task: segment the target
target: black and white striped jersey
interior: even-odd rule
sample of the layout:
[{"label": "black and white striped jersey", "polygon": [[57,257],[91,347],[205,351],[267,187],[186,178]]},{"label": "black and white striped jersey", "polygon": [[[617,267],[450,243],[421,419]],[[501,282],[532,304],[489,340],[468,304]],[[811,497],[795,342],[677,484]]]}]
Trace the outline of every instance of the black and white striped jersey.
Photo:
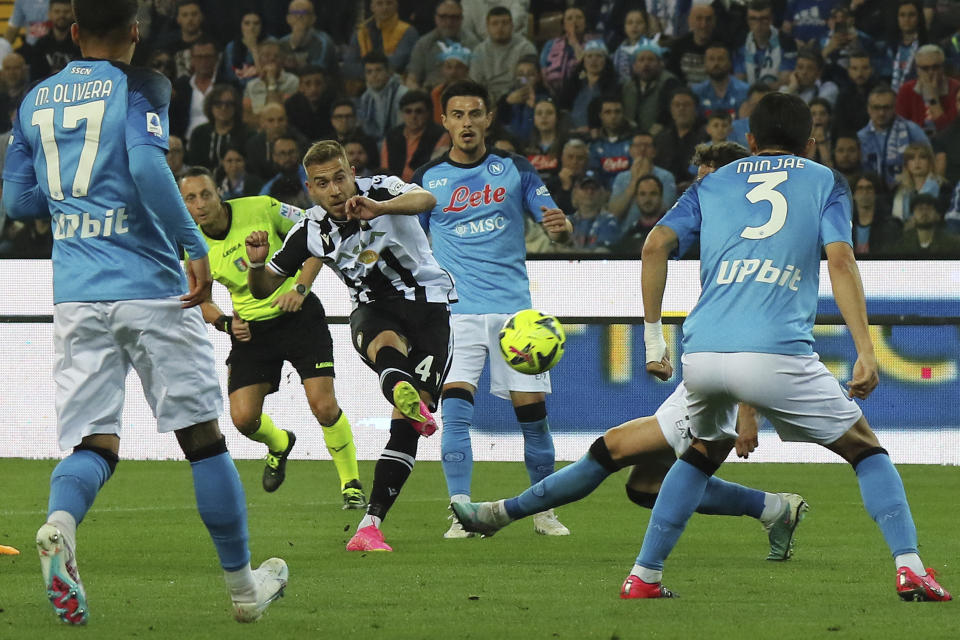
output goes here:
[{"label": "black and white striped jersey", "polygon": [[[322,259],[349,288],[354,306],[376,300],[401,298],[419,302],[452,303],[458,301],[452,276],[436,262],[423,229],[416,215],[383,215],[368,221],[337,221],[320,205],[305,211],[304,218],[290,230],[281,248],[268,263],[268,267],[277,274],[292,277],[307,258],[314,256]],[[357,193],[376,201],[385,201],[418,187],[393,176],[382,175],[356,179]]]}]

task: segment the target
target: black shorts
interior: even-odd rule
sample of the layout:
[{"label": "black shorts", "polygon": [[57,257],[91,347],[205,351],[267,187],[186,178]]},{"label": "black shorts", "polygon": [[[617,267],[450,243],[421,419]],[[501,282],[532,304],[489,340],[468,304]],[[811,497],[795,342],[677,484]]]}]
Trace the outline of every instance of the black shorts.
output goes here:
[{"label": "black shorts", "polygon": [[405,338],[408,345],[408,357],[413,367],[411,374],[418,389],[430,393],[436,403],[439,399],[441,388],[449,370],[452,353],[452,337],[449,307],[446,303],[429,303],[409,301],[404,299],[391,299],[360,304],[351,314],[350,323],[353,345],[367,365],[376,371],[374,364],[366,357],[367,348],[376,336],[387,330],[393,331]]},{"label": "black shorts", "polygon": [[270,394],[278,390],[284,361],[291,362],[303,381],[309,378],[334,375],[332,340],[323,307],[318,298],[312,293],[307,295],[299,312],[287,313],[268,320],[250,322],[251,338],[250,342],[240,342],[231,336],[232,348],[226,362],[228,366],[228,394],[246,386],[270,382]]}]

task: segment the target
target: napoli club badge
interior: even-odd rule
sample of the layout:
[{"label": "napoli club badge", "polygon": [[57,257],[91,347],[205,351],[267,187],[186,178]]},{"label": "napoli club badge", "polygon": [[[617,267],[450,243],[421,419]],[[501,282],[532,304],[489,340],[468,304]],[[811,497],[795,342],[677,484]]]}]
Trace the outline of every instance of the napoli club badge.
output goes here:
[{"label": "napoli club badge", "polygon": [[493,161],[487,165],[488,170],[492,175],[496,176],[501,175],[504,171],[504,166],[501,162]]}]

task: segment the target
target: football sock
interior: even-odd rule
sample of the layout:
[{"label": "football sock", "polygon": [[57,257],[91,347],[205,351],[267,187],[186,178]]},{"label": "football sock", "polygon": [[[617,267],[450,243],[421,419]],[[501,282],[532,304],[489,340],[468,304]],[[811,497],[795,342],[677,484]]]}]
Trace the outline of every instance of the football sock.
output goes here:
[{"label": "football sock", "polygon": [[276,427],[274,423],[268,414],[262,413],[259,420],[260,424],[258,429],[247,437],[252,440],[266,444],[269,451],[278,453],[284,451],[289,444],[289,438],[287,432]]},{"label": "football sock", "polygon": [[383,520],[379,517],[368,514],[367,513],[358,525],[358,530],[372,525],[380,528]]},{"label": "football sock", "polygon": [[100,489],[109,478],[116,463],[116,455],[106,450],[76,449],[72,453],[57,464],[51,475],[48,505],[48,515],[61,511],[68,513],[76,524],[80,523],[92,505]]},{"label": "football sock", "polygon": [[555,456],[554,444],[547,419],[545,402],[540,402],[514,408],[519,422],[524,440],[524,460],[531,483],[535,484],[554,472]]},{"label": "football sock", "polygon": [[725,515],[738,516],[747,515],[754,518],[759,518],[764,510],[765,498],[764,492],[733,483],[711,476],[708,480],[701,500],[696,509],[698,513],[710,515]]},{"label": "football sock", "polygon": [[377,353],[374,369],[378,372],[382,393],[389,403],[393,406],[393,388],[398,382],[405,381],[415,385],[412,377],[407,371],[409,364],[408,357],[393,347],[381,347]]},{"label": "football sock", "polygon": [[236,570],[230,571],[225,570],[224,575],[228,590],[231,596],[232,601],[236,602],[247,603],[256,601],[256,585],[249,562],[242,567]]},{"label": "football sock", "polygon": [[326,447],[332,458],[338,474],[341,489],[350,481],[359,479],[357,457],[350,424],[342,409],[336,421],[330,425],[322,425],[323,436]]},{"label": "football sock", "polygon": [[383,520],[397,498],[403,486],[414,467],[419,435],[406,419],[393,419],[391,423],[390,437],[375,467],[374,478],[367,514]]},{"label": "football sock", "polygon": [[774,493],[764,493],[764,504],[763,509],[759,518],[762,523],[766,524],[770,524],[778,518],[780,514],[784,511],[785,503],[784,499],[778,494]]},{"label": "football sock", "polygon": [[472,394],[464,390],[456,389],[445,392],[441,401],[443,428],[441,433],[442,464],[449,495],[470,495],[473,460],[470,433],[474,410]]},{"label": "football sock", "polygon": [[[662,571],[665,560],[676,544],[685,527],[687,522],[701,501],[709,476],[702,470],[681,458],[669,470],[664,480],[650,518],[636,564],[648,569]],[[641,575],[642,580],[649,581]]]},{"label": "football sock", "polygon": [[536,483],[518,496],[505,500],[504,507],[511,520],[528,516],[581,499],[590,493],[610,475],[610,471],[606,469],[588,453],[575,462],[564,467]]},{"label": "football sock", "polygon": [[918,552],[917,534],[901,479],[885,450],[878,448],[875,452],[859,460],[854,466],[866,510],[878,525],[894,557]]},{"label": "football sock", "polygon": [[907,553],[894,556],[895,564],[897,568],[904,567],[910,568],[915,573],[919,576],[926,575],[927,571],[922,562],[918,553]]},{"label": "football sock", "polygon": [[223,442],[219,453],[198,459],[190,459],[198,511],[214,543],[222,566],[225,571],[237,571],[249,564],[250,558],[248,543],[247,516],[244,491],[234,463]]}]

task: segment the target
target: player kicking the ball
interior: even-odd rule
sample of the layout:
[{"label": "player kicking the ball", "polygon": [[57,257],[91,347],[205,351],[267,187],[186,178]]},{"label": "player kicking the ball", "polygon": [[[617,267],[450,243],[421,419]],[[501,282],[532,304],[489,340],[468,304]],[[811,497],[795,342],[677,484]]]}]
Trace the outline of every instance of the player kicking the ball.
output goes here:
[{"label": "player kicking the ball", "polygon": [[303,159],[309,193],[316,206],[307,211],[304,218],[290,230],[280,250],[266,263],[270,252],[267,231],[253,231],[245,240],[250,266],[247,278],[251,294],[259,299],[271,295],[311,257],[321,258],[349,288],[354,307],[350,317],[352,343],[365,363],[378,373],[383,396],[394,406],[389,439],[375,467],[374,481],[367,512],[347,546],[348,551],[392,551],[379,528],[414,467],[419,437],[433,434],[437,427],[432,413],[449,366],[450,342],[449,304],[457,299],[452,277],[437,264],[416,215],[433,207],[436,199],[427,191],[392,176],[357,178],[340,143],[331,140],[314,144]]}]

